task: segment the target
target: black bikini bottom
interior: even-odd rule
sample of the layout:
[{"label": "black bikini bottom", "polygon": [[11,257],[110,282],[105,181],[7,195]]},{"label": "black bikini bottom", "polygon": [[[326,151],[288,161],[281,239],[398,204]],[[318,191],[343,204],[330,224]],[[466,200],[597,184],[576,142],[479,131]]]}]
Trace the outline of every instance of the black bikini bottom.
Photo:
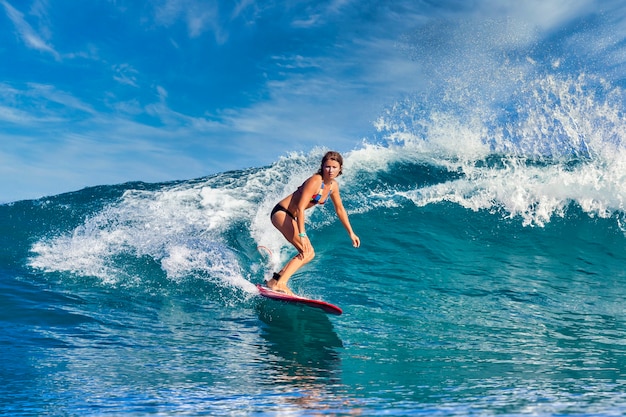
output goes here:
[{"label": "black bikini bottom", "polygon": [[279,204],[277,204],[273,209],[270,215],[270,218],[273,218],[274,214],[280,211],[282,211],[284,212],[295,221],[296,219],[295,217],[290,211]]}]

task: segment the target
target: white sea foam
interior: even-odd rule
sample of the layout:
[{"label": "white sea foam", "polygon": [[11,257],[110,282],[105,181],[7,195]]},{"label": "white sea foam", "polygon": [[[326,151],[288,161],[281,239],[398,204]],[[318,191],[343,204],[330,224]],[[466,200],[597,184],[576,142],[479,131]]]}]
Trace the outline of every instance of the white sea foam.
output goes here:
[{"label": "white sea foam", "polygon": [[317,170],[322,150],[318,149],[308,155],[300,154],[287,155],[270,167],[235,173],[226,173],[203,180],[165,186],[155,191],[129,190],[117,201],[112,203],[70,232],[44,239],[33,245],[30,266],[48,271],[70,272],[82,276],[93,276],[108,284],[125,284],[141,282],[142,278],[118,260],[147,257],[157,262],[168,279],[178,281],[190,276],[203,277],[224,285],[232,285],[251,293],[255,291],[248,274],[241,265],[241,243],[232,240],[252,241],[252,245],[262,245],[270,249],[272,255],[267,268],[275,268],[292,255],[292,249],[270,223],[269,214],[274,204],[287,194],[294,191],[307,177]]},{"label": "white sea foam", "polygon": [[463,103],[447,107],[447,111],[427,108],[429,103],[420,103],[418,98],[408,99],[392,107],[376,123],[386,149],[384,160],[432,164],[458,174],[459,178],[410,190],[388,190],[386,197],[392,199],[397,196],[409,199],[419,206],[448,200],[471,210],[502,210],[510,217],[520,217],[525,225],[544,225],[555,216],[564,216],[569,205],[575,203],[590,216],[623,218],[625,214],[626,188],[626,150],[623,145],[626,134],[626,119],[621,109],[624,98],[623,90],[611,86],[603,80],[583,75],[576,78],[560,78],[550,75],[523,84],[525,90],[514,93],[506,111],[489,108],[459,109]]},{"label": "white sea foam", "polygon": [[239,219],[248,217],[254,205],[240,190],[227,187],[216,187],[211,184],[215,180],[210,180],[205,183],[171,187],[156,191],[127,191],[122,198],[86,221],[70,233],[46,239],[34,245],[32,250],[35,255],[31,261],[31,266],[47,270],[72,272],[77,274],[97,277],[108,283],[114,283],[140,277],[128,277],[127,268],[115,261],[118,256],[150,257],[159,263],[169,279],[177,280],[194,273],[220,280],[225,283],[250,290],[252,286],[242,275],[235,255],[223,240],[222,235],[229,225]]}]

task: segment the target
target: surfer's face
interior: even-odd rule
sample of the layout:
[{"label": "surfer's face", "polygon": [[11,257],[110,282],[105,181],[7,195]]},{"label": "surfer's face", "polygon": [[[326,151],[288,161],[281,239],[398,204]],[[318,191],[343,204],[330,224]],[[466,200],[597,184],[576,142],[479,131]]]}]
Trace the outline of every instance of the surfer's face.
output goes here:
[{"label": "surfer's face", "polygon": [[323,164],[323,168],[322,170],[325,178],[331,179],[336,178],[339,174],[341,170],[341,165],[337,161],[329,159]]}]

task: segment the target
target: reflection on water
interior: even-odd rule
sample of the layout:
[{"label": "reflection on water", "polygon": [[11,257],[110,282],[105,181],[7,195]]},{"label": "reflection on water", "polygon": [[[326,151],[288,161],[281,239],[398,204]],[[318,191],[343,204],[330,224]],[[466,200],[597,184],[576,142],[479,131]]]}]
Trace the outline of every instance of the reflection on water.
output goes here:
[{"label": "reflection on water", "polygon": [[266,325],[262,329],[261,335],[266,340],[271,351],[271,360],[279,371],[289,380],[313,380],[324,379],[326,383],[335,376],[340,368],[338,349],[343,347],[342,342],[337,335],[330,320],[326,314],[320,311],[306,307],[293,306],[279,302],[269,300],[258,305],[259,319]]},{"label": "reflection on water", "polygon": [[[341,394],[336,391],[341,390],[341,373],[340,351],[343,347],[343,343],[336,333],[328,316],[324,313],[313,308],[297,306],[271,300],[265,300],[256,307],[262,324],[261,337],[266,340],[268,366],[269,370],[266,382],[282,393],[281,398],[288,405],[304,408],[324,408],[338,406],[337,402],[343,402]],[[284,390],[292,394],[285,396]]]}]

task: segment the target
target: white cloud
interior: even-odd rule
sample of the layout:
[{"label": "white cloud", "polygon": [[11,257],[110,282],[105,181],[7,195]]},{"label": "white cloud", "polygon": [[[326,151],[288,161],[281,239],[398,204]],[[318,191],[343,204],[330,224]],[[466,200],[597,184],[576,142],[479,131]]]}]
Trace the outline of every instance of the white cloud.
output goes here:
[{"label": "white cloud", "polygon": [[54,123],[67,122],[78,114],[95,114],[95,110],[88,104],[77,98],[73,94],[59,90],[51,85],[32,83],[27,83],[25,89],[21,89],[5,84],[0,84],[0,119],[22,127],[35,129],[40,125]]},{"label": "white cloud", "polygon": [[51,54],[56,60],[60,60],[60,54],[39,35],[24,18],[24,15],[5,0],[0,0],[0,4],[4,6],[7,15],[14,25],[20,37],[27,47],[47,53]]},{"label": "white cloud", "polygon": [[512,16],[516,19],[536,26],[544,31],[550,31],[559,27],[575,18],[596,10],[603,3],[596,0],[532,0],[518,1],[486,0],[480,3],[481,14],[494,15],[506,17]]},{"label": "white cloud", "polygon": [[222,27],[219,20],[219,2],[212,0],[162,0],[154,8],[154,12],[156,23],[165,26],[170,26],[176,23],[180,20],[183,20],[187,28],[187,33],[190,38],[196,38],[206,32],[212,32],[218,44],[224,44],[229,37]]},{"label": "white cloud", "polygon": [[91,132],[75,133],[55,131],[56,138],[45,142],[29,137],[14,135],[0,134],[0,140],[4,144],[0,149],[0,197],[0,202],[5,202],[57,194],[95,185],[121,183],[133,180],[139,180],[155,182],[196,177],[203,175],[208,169],[199,160],[155,139],[163,135],[162,131],[133,123],[126,120],[109,119],[109,123],[116,126],[113,130],[109,131],[95,129]]},{"label": "white cloud", "polygon": [[236,4],[231,14],[230,19],[231,20],[233,20],[237,18],[248,9],[252,8],[256,11],[258,6],[257,7],[255,0],[242,0],[237,3]]},{"label": "white cloud", "polygon": [[122,84],[128,85],[134,87],[139,87],[137,80],[138,71],[128,64],[119,64],[113,66],[113,73],[114,71],[113,79]]},{"label": "white cloud", "polygon": [[13,107],[5,106],[0,106],[0,121],[9,122],[9,123],[26,125],[32,123],[36,121],[36,119],[32,117],[30,113],[25,111],[20,110]]},{"label": "white cloud", "polygon": [[315,58],[311,57],[307,57],[300,55],[293,56],[276,56],[272,57],[272,62],[278,67],[288,69],[314,69],[312,68],[320,69],[320,64]]},{"label": "white cloud", "polygon": [[60,104],[67,109],[76,110],[87,113],[94,114],[95,110],[88,104],[77,98],[73,94],[59,90],[55,86],[36,83],[28,83],[27,85],[29,89],[26,94],[32,98],[49,102]]},{"label": "white cloud", "polygon": [[[52,86],[32,83],[21,89],[0,83],[0,99],[7,105],[0,105],[0,121],[11,123],[11,128],[0,133],[0,203],[55,194],[94,185],[119,183],[134,180],[153,182],[192,178],[240,166],[235,153],[223,159],[224,147],[212,134],[223,129],[223,125],[203,118],[196,118],[171,110],[166,103],[167,91],[162,87],[157,87],[157,102],[142,107],[134,100],[117,108],[119,115],[99,112],[69,93],[58,90]],[[156,116],[163,125],[155,127],[131,119],[138,114]]]},{"label": "white cloud", "polygon": [[165,102],[168,96],[167,90],[163,87],[159,85],[159,86],[156,87],[159,98],[161,102]]}]

